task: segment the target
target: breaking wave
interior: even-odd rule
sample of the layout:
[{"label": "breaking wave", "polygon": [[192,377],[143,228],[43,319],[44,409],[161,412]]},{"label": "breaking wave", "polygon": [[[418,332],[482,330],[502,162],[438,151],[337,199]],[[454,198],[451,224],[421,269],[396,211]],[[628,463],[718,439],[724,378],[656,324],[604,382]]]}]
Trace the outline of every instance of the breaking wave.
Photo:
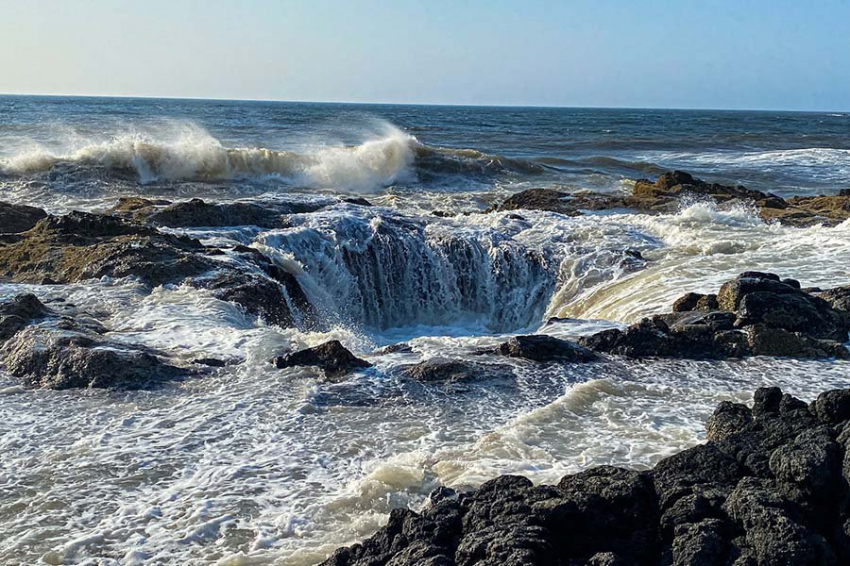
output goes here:
[{"label": "breaking wave", "polygon": [[159,181],[217,181],[276,178],[304,187],[369,191],[396,184],[459,176],[486,177],[514,173],[527,175],[540,173],[548,169],[545,165],[531,161],[484,153],[476,150],[433,147],[422,144],[414,137],[384,122],[378,132],[357,145],[317,145],[301,152],[258,147],[230,148],[201,127],[193,124],[180,124],[176,131],[140,132],[136,131],[118,134],[104,141],[87,141],[61,150],[49,149],[43,145],[27,143],[25,148],[0,159],[0,173],[15,176],[30,176],[48,173],[88,174],[133,179],[143,184]]}]

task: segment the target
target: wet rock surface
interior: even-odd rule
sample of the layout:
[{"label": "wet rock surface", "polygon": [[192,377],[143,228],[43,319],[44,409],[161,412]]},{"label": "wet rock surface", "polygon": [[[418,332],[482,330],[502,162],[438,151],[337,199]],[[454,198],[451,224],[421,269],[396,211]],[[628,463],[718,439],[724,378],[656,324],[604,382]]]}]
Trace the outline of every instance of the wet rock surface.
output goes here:
[{"label": "wet rock surface", "polygon": [[[117,278],[132,277],[150,287],[187,282],[196,287],[208,289],[218,298],[238,304],[249,313],[264,318],[268,323],[287,326],[307,321],[311,312],[308,301],[295,277],[278,266],[256,249],[242,246],[228,254],[223,250],[204,246],[198,241],[187,237],[163,233],[154,228],[133,223],[118,217],[80,212],[72,212],[64,216],[51,216],[39,221],[33,229],[0,242],[0,278],[23,283],[64,284],[105,277]],[[131,208],[140,199],[127,199],[126,206]]]},{"label": "wet rock surface", "polygon": [[23,232],[28,230],[35,226],[39,221],[47,216],[46,212],[39,208],[23,205],[0,202],[0,234],[17,233]]},{"label": "wet rock surface", "polygon": [[795,280],[781,280],[775,273],[745,272],[722,286],[716,295],[687,294],[674,303],[673,313],[647,318],[623,330],[616,329],[608,330],[581,339],[579,344],[595,351],[636,358],[647,357],[667,357],[715,359],[755,355],[782,356],[809,359],[850,357],[850,353],[844,346],[850,331],[850,319],[825,299],[802,290]]},{"label": "wet rock surface", "polygon": [[0,304],[0,368],[30,387],[56,389],[87,388],[114,388],[137,389],[188,375],[189,371],[162,361],[161,356],[153,350],[114,342],[103,336],[104,329],[99,323],[50,310],[33,295],[21,295]]},{"label": "wet rock surface", "polygon": [[580,215],[582,210],[599,210],[626,206],[625,200],[620,197],[589,192],[567,193],[551,189],[528,189],[515,194],[508,198],[494,209],[499,211],[526,210],[536,210],[554,212],[570,216]]},{"label": "wet rock surface", "polygon": [[419,363],[401,367],[400,373],[403,377],[424,383],[443,384],[459,384],[507,377],[512,375],[509,367],[503,365],[474,362],[466,360],[443,357],[433,357]]},{"label": "wet rock surface", "polygon": [[[299,202],[278,201],[234,202],[216,203],[197,198],[180,202],[147,199],[136,197],[126,197],[120,199],[118,203],[106,212],[139,223],[175,228],[198,227],[255,226],[268,229],[285,227],[285,215],[314,212],[338,201],[331,199]],[[365,199],[346,199],[347,203],[370,206]]]},{"label": "wet rock surface", "polygon": [[605,465],[563,478],[557,486],[535,485],[521,476],[500,476],[472,492],[458,493],[443,487],[433,493],[429,504],[420,514],[407,509],[394,509],[386,526],[368,540],[337,551],[324,562],[324,566],[408,565],[473,566],[518,565],[576,566],[603,565],[836,565],[850,562],[850,499],[847,494],[850,469],[844,463],[850,439],[850,390],[829,391],[810,406],[772,387],[757,390],[752,408],[732,403],[721,403],[708,423],[709,441],[659,462],[652,470],[639,472]]},{"label": "wet rock surface", "polygon": [[742,205],[753,206],[763,220],[801,227],[819,224],[834,226],[850,218],[850,196],[844,191],[837,195],[794,197],[786,200],[774,194],[746,188],[741,185],[729,185],[706,182],[682,171],[670,171],[661,175],[654,181],[642,179],[636,181],[631,194],[623,195],[580,191],[572,194],[551,189],[530,189],[514,194],[493,209],[499,211],[522,210],[538,210],[554,212],[570,216],[580,215],[584,211],[626,209],[646,213],[675,213],[685,203],[700,201],[710,201],[725,206]]},{"label": "wet rock surface", "polygon": [[348,374],[357,370],[369,368],[372,364],[355,356],[337,340],[333,340],[314,347],[276,357],[272,362],[279,369],[302,366],[312,366],[320,368],[323,372],[326,378],[332,381],[340,381]]},{"label": "wet rock surface", "polygon": [[213,260],[204,255],[204,247],[196,240],[161,233],[151,228],[135,225],[113,217],[80,212],[72,212],[64,216],[50,216],[40,221],[35,227],[0,245],[0,276],[15,282],[34,283],[70,283],[92,278],[133,276],[152,286],[175,281],[211,269],[214,265]]},{"label": "wet rock surface", "polygon": [[523,335],[513,337],[495,349],[496,355],[526,359],[538,362],[569,362],[582,363],[597,360],[598,356],[588,349],[571,342],[546,335]]}]

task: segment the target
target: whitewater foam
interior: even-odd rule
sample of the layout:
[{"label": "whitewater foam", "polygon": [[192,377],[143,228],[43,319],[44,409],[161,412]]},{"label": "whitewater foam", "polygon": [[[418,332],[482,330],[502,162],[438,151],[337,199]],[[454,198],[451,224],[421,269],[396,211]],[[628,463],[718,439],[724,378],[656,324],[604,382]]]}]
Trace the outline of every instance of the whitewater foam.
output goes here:
[{"label": "whitewater foam", "polygon": [[9,174],[26,175],[63,168],[70,169],[86,167],[134,176],[143,184],[159,181],[192,180],[212,181],[277,176],[308,187],[356,190],[371,190],[413,177],[414,146],[417,141],[388,123],[382,124],[381,130],[359,145],[351,146],[334,145],[314,147],[311,153],[300,154],[295,152],[260,148],[228,148],[203,128],[193,123],[178,123],[148,131],[130,131],[116,134],[104,141],[74,140],[75,147],[53,152],[43,145],[28,143],[26,149],[0,160],[0,171]]}]

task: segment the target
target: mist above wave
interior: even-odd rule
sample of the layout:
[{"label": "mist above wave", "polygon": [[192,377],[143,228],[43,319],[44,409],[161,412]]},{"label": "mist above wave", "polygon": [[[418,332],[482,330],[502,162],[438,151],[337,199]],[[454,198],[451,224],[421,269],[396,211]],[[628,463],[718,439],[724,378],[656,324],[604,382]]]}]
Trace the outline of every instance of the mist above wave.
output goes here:
[{"label": "mist above wave", "polygon": [[201,126],[190,122],[170,122],[166,126],[131,128],[99,138],[60,131],[60,138],[41,141],[26,139],[7,141],[6,156],[0,158],[0,173],[11,176],[28,177],[58,173],[78,176],[115,177],[136,181],[142,185],[160,181],[219,181],[276,179],[307,188],[322,189],[338,189],[366,192],[397,184],[459,176],[488,177],[506,173],[537,174],[547,170],[545,165],[531,161],[484,153],[476,150],[430,147],[388,122],[378,121],[359,133],[360,143],[348,145],[331,140],[314,141],[295,150],[260,147],[229,147]]}]

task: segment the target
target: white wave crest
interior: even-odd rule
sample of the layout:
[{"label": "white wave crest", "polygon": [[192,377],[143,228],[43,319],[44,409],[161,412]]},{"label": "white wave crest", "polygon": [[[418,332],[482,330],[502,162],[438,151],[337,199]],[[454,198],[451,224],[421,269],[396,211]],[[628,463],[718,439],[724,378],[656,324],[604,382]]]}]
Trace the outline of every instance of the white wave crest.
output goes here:
[{"label": "white wave crest", "polygon": [[136,177],[142,183],[164,180],[193,180],[210,181],[277,176],[311,188],[341,188],[366,191],[413,178],[414,147],[419,144],[415,139],[389,124],[383,124],[377,135],[356,146],[333,145],[317,147],[306,153],[259,148],[228,148],[200,126],[186,123],[167,131],[120,133],[104,141],[88,140],[71,148],[55,151],[36,144],[0,160],[0,171],[7,174],[24,175],[48,171],[58,167],[103,169]]}]

